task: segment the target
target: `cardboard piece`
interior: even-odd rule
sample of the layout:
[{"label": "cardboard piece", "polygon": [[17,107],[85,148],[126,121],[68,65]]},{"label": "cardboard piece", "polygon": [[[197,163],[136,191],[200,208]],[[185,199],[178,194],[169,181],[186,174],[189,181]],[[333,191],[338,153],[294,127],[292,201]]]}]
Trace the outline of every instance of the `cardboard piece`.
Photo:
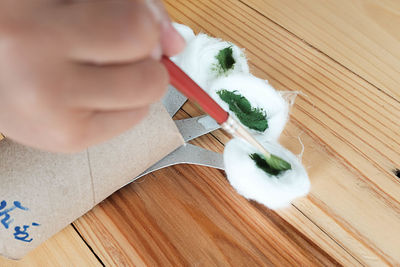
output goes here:
[{"label": "cardboard piece", "polygon": [[169,115],[161,104],[156,104],[152,106],[149,116],[133,129],[105,143],[90,148],[82,152],[68,155],[45,152],[23,146],[7,139],[0,141],[0,254],[9,258],[18,259],[92,208],[98,203],[129,182],[148,168],[184,143],[183,139]]}]

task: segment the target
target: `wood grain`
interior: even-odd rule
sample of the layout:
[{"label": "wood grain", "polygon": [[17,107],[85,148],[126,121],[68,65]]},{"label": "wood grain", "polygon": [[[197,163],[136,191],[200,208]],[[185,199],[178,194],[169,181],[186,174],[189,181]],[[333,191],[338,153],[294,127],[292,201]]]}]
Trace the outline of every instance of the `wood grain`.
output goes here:
[{"label": "wood grain", "polygon": [[[86,240],[107,266],[137,265],[156,266],[198,265],[207,266],[218,264],[242,266],[281,265],[292,266],[300,263],[306,265],[334,265],[338,263],[330,257],[277,215],[277,214],[262,207],[257,208],[241,196],[237,195],[226,180],[222,172],[209,168],[184,165],[161,170],[125,187],[74,223]],[[224,146],[211,136],[204,136],[193,143],[221,152]]]},{"label": "wood grain", "polygon": [[[231,41],[245,48],[255,75],[267,79],[279,90],[301,91],[291,112],[291,117],[280,142],[296,154],[302,150],[299,138],[304,145],[303,163],[307,168],[313,186],[308,197],[296,200],[291,207],[273,212],[254,202],[249,202],[235,192],[224,177],[224,173],[208,168],[182,165],[161,170],[123,188],[74,223],[78,231],[102,262],[108,266],[144,265],[242,265],[327,266],[340,264],[346,266],[369,265],[400,265],[400,180],[393,174],[393,170],[400,167],[400,136],[399,71],[398,30],[396,26],[398,2],[365,0],[361,1],[249,0],[202,1],[166,0],[166,6],[173,19],[190,26],[197,32],[201,31]],[[70,257],[82,257],[85,265],[92,264],[93,254],[71,231],[71,238],[63,238],[57,242],[49,241],[25,259],[43,265],[64,265],[70,261]],[[195,140],[194,144],[220,152],[229,138],[222,130]],[[203,114],[195,105],[187,103],[177,117]]]},{"label": "wood grain", "polygon": [[[275,87],[281,90],[301,90],[306,96],[299,96],[293,109],[291,122],[288,126],[289,136],[297,136],[299,131],[290,132],[294,124],[303,133],[302,140],[306,148],[304,163],[308,166],[313,185],[312,192],[307,200],[295,204],[297,208],[361,262],[366,264],[383,263],[400,263],[398,252],[399,242],[393,236],[400,236],[399,206],[400,190],[399,180],[393,175],[392,171],[400,161],[399,131],[400,119],[400,107],[399,103],[343,67],[253,10],[235,1],[228,1],[226,5],[209,1],[180,1],[180,8],[174,8],[175,4],[167,5],[178,20],[196,29],[201,28],[208,33],[234,42],[247,49],[255,73],[270,80]],[[286,140],[282,140],[284,144],[290,147]],[[220,18],[229,18],[229,24],[225,20]]]},{"label": "wood grain", "polygon": [[[215,1],[166,1],[168,9],[174,19],[200,31],[232,41],[246,48],[254,74],[268,79],[279,90],[301,90],[305,95],[300,94],[293,109],[291,120],[282,137],[282,143],[293,151],[299,152],[301,148],[297,138],[299,134],[306,149],[303,159],[312,180],[312,190],[309,197],[295,201],[292,208],[279,211],[277,218],[262,206],[243,201],[215,171],[203,168],[181,166],[165,170],[146,178],[141,184],[129,186],[103,205],[77,222],[76,226],[103,260],[117,264],[121,262],[150,264],[160,262],[223,262],[227,264],[237,254],[241,260],[245,252],[254,264],[269,263],[295,264],[299,262],[307,264],[321,264],[334,263],[330,257],[345,265],[368,264],[400,264],[398,252],[400,231],[399,201],[400,197],[400,185],[392,170],[400,160],[399,145],[400,106],[398,102],[352,72],[247,6],[237,1],[227,1],[223,4]],[[297,229],[298,233],[291,236],[279,231],[270,232],[284,224]],[[185,110],[192,116],[199,113],[195,106],[186,105]],[[216,244],[215,237],[229,241],[229,248]],[[214,135],[224,144],[227,140],[227,135],[217,131]],[[232,221],[228,206],[238,215],[238,224]],[[199,144],[214,147],[209,138]],[[288,259],[286,247],[293,251]],[[329,256],[323,255],[319,248],[324,249]],[[252,221],[244,220],[243,216],[250,217]],[[127,252],[134,253],[135,257],[129,256]],[[262,245],[270,239],[275,241]],[[186,208],[187,203],[191,203],[190,209]],[[227,230],[223,235],[219,229]],[[265,238],[262,243],[257,238]],[[310,253],[316,257],[306,257]]]},{"label": "wood grain", "polygon": [[5,267],[33,266],[34,267],[51,266],[55,267],[60,266],[101,266],[101,264],[89,249],[72,226],[69,226],[48,240],[30,253],[21,260],[17,261],[7,259],[0,256],[0,266]]},{"label": "wood grain", "polygon": [[[108,199],[88,214],[74,223],[107,266],[143,265],[150,266],[182,266],[197,265],[206,266],[215,265],[260,266],[266,264],[293,266],[301,263],[309,265],[330,265],[336,262],[298,233],[294,228],[273,220],[268,216],[256,210],[251,204],[233,192],[226,193],[226,185],[215,188],[216,181],[227,184],[222,174],[210,169],[196,167],[178,166],[159,171],[154,175],[149,175],[144,179],[153,181],[129,185]],[[198,175],[209,177],[199,181]],[[292,241],[291,236],[296,236],[300,240]]]},{"label": "wood grain", "polygon": [[[399,243],[391,237],[400,236],[400,232],[389,232],[385,229],[399,229],[399,216],[398,203],[400,195],[399,181],[392,173],[393,168],[400,162],[399,145],[400,106],[398,102],[387,96],[360,78],[264,17],[234,1],[230,1],[226,6],[213,2],[186,2],[177,9],[170,5],[171,10],[176,13],[179,20],[197,28],[201,25],[209,34],[233,41],[246,48],[256,74],[269,79],[276,88],[283,90],[299,90],[308,96],[299,96],[292,113],[292,120],[287,129],[294,124],[305,133],[302,137],[306,150],[304,161],[307,166],[318,166],[314,173],[310,167],[313,189],[308,201],[297,205],[300,210],[361,262],[365,263],[388,262],[400,262],[397,250]],[[229,24],[220,18],[229,18]],[[297,136],[300,132],[293,132],[292,136]],[[191,14],[190,19],[184,14]],[[382,218],[377,222],[376,217]]]},{"label": "wood grain", "polygon": [[400,101],[400,27],[400,2],[395,0],[358,0],[354,1],[342,0],[327,1],[307,0],[241,0],[245,3],[271,20],[298,36],[305,41],[384,91],[389,95]]}]

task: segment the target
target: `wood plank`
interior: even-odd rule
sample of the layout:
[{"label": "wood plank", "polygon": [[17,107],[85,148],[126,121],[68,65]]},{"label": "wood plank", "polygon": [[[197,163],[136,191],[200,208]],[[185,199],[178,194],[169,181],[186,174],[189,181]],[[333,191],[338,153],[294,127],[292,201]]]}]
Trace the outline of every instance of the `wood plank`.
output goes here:
[{"label": "wood plank", "polygon": [[[348,266],[355,266],[361,264],[353,255],[336,240],[338,233],[345,240],[347,240],[354,244],[358,243],[351,234],[346,233],[343,229],[337,226],[335,222],[331,222],[332,218],[323,213],[318,207],[311,207],[308,213],[315,213],[319,212],[318,216],[322,216],[325,221],[321,225],[334,225],[337,227],[328,233],[307,216],[299,209],[295,205],[275,212],[295,228],[306,236],[320,248],[338,261],[341,265]],[[292,151],[300,153],[302,148],[298,138],[301,136],[301,142],[307,147],[308,142],[304,139],[305,133],[290,121],[281,138],[281,143],[288,147]],[[185,111],[196,116],[203,114],[203,112],[197,106],[190,103],[186,103],[183,108]],[[225,132],[218,130],[211,134],[223,143],[229,142],[229,137]],[[373,256],[369,250],[357,244],[358,248],[368,258]],[[319,145],[311,144],[314,150],[320,150],[322,154],[317,157],[326,157],[326,155],[322,155],[324,150],[325,148]],[[263,209],[263,212],[268,213],[268,209],[260,205],[256,205],[259,209]],[[312,168],[308,167],[309,176],[314,176],[311,172]],[[307,157],[307,150],[306,151],[303,160]],[[301,202],[306,202],[308,199],[302,199]],[[204,147],[204,142],[199,144]],[[329,235],[333,233],[333,237]],[[297,237],[293,236],[294,240]],[[342,167],[336,166],[340,169]],[[369,259],[375,259],[375,257]]]},{"label": "wood plank", "polygon": [[[292,119],[281,142],[293,149],[293,143],[301,128],[304,132],[302,139],[307,149],[303,160],[309,168],[313,183],[313,188],[310,197],[296,202],[295,206],[305,217],[284,210],[278,213],[308,236],[314,235],[320,246],[328,239],[320,236],[324,233],[364,264],[390,263],[398,262],[396,251],[399,242],[392,237],[398,236],[398,182],[390,171],[396,161],[385,165],[390,155],[396,157],[398,115],[399,109],[398,104],[355,75],[333,62],[329,58],[314,50],[264,18],[233,2],[228,11],[214,3],[185,2],[180,5],[178,11],[169,5],[171,11],[179,21],[198,29],[202,27],[213,35],[232,40],[248,49],[248,53],[253,61],[253,69],[258,75],[269,78],[278,89],[300,89],[308,94],[308,98],[300,96],[293,110]],[[229,27],[218,20],[222,16],[231,18],[236,27]],[[369,133],[385,138],[384,142],[370,137],[366,142]],[[342,252],[326,250],[332,255],[342,257]],[[242,24],[235,20],[235,15],[239,18],[249,18]],[[381,109],[375,108],[376,100],[382,101]],[[319,233],[311,230],[316,226],[323,231]],[[392,146],[392,150],[378,148],[387,145]],[[326,109],[334,111],[335,117],[330,116]],[[252,35],[254,39],[249,40],[244,33]],[[391,233],[385,232],[388,228],[393,229]],[[268,53],[264,53],[259,47],[263,47]],[[331,102],[341,106],[327,105]],[[309,224],[308,218],[316,224]],[[218,15],[211,10],[218,10]],[[348,131],[352,126],[354,132]],[[354,128],[351,123],[357,123]],[[225,137],[220,134],[219,139]]]},{"label": "wood plank", "polygon": [[[127,264],[136,265],[167,264],[197,264],[208,265],[212,263],[232,264],[261,265],[265,264],[286,265],[302,264],[307,265],[332,265],[337,263],[332,256],[345,265],[357,265],[357,261],[331,237],[325,233],[296,206],[275,213],[252,202],[248,202],[234,192],[220,172],[205,168],[180,166],[161,171],[121,190],[75,223],[81,233],[107,265],[120,265]],[[71,244],[70,238],[59,238],[55,245],[48,242],[44,252],[39,248],[22,261],[21,265],[54,266],[68,264],[79,266],[93,264],[85,261],[86,255],[76,255],[72,262],[70,258],[71,248],[73,254],[88,250],[75,234],[72,238],[80,244]],[[284,144],[290,145],[293,150],[298,149],[295,136],[301,131],[301,125],[294,121],[289,126],[283,139]],[[308,210],[313,213],[322,212],[323,221],[321,225],[326,226],[330,217],[323,214],[324,210],[305,199],[295,205],[309,205]],[[211,148],[222,150],[222,145],[209,135],[198,140],[197,144]],[[191,115],[197,114],[198,110],[189,104],[184,107]],[[317,143],[314,148],[321,154],[325,153],[324,144]],[[261,68],[253,64],[253,69],[262,76],[269,75]],[[225,134],[219,131],[214,134],[223,142],[227,141]],[[313,143],[312,135],[307,133],[308,139],[304,141],[307,146]],[[334,223],[337,229],[331,230],[329,234],[345,231]],[[216,36],[221,36],[230,32],[217,29]],[[353,235],[344,233],[341,239],[352,239]],[[342,162],[338,162],[331,170],[342,167]],[[363,247],[361,253],[367,252],[366,257],[372,252]],[[316,153],[310,158],[322,156]],[[240,37],[232,35],[234,40]],[[11,265],[15,262],[5,262]]]},{"label": "wood plank", "polygon": [[[257,210],[248,202],[233,192],[229,194],[218,192],[214,187],[215,181],[227,183],[222,174],[212,169],[182,166],[178,166],[159,171],[154,175],[147,176],[142,184],[131,184],[122,189],[75,223],[77,227],[106,265],[115,266],[127,265],[144,266],[153,266],[158,265],[169,266],[202,264],[202,266],[236,264],[259,266],[264,264],[287,265],[305,264],[310,265],[332,265],[337,263],[294,229],[274,222]],[[222,185],[222,192],[226,191],[227,185]],[[199,175],[208,177],[208,179],[199,179]],[[298,240],[291,240],[294,235]]]},{"label": "wood plank", "polygon": [[[246,201],[233,191],[220,172],[206,168],[180,166],[160,171],[122,189],[75,223],[80,232],[102,259],[109,265],[129,264],[178,263],[194,264],[227,263],[247,257],[254,264],[335,264],[334,260],[322,252],[321,248],[344,265],[369,264],[399,264],[399,256],[396,252],[399,245],[399,182],[391,171],[399,161],[399,104],[367,82],[267,19],[237,1],[227,1],[227,5],[211,1],[167,1],[168,9],[175,19],[194,28],[234,42],[247,49],[255,74],[269,79],[274,86],[282,90],[302,90],[307,96],[299,96],[292,112],[292,118],[282,137],[282,143],[296,153],[301,150],[297,138],[300,133],[305,146],[304,163],[308,168],[313,185],[310,196],[296,201],[292,207],[274,213],[259,205]],[[203,137],[197,143],[202,145],[217,148],[221,146],[213,138]],[[183,107],[191,115],[200,114],[197,109],[190,104]],[[218,131],[213,134],[223,143],[228,140],[224,133]]]},{"label": "wood plank", "polygon": [[[303,235],[273,212],[261,207],[257,207],[235,193],[221,172],[210,168],[182,165],[161,170],[123,188],[74,223],[86,240],[105,264],[114,266],[127,265],[149,266],[160,265],[197,265],[208,266],[216,264],[258,266],[267,264],[292,266],[300,263],[309,266],[338,265],[335,261]],[[211,136],[205,136],[194,142],[221,152],[224,146]]]},{"label": "wood plank", "polygon": [[361,0],[353,1],[341,0],[329,1],[307,0],[247,0],[242,1],[275,22],[345,66],[399,101],[400,97],[400,27],[400,2],[395,0]]},{"label": "wood plank", "polygon": [[[398,263],[399,259],[396,250],[399,244],[397,239],[399,226],[398,211],[399,183],[391,172],[398,158],[398,103],[352,73],[274,24],[242,5],[232,1],[228,9],[211,1],[167,3],[169,10],[175,19],[192,27],[235,42],[246,48],[251,59],[254,72],[260,76],[268,78],[279,89],[300,89],[309,97],[300,96],[293,110],[292,119],[284,133],[282,143],[294,151],[299,150],[296,136],[303,130],[302,139],[305,146],[304,163],[308,166],[313,186],[309,197],[296,201],[293,207],[277,213],[288,222],[342,263],[357,264],[352,257],[346,256],[347,251],[363,264]],[[146,263],[159,260],[174,262],[177,258],[166,258],[171,250],[189,254],[171,255],[186,259],[203,258],[201,251],[196,254],[195,248],[203,248],[198,242],[186,244],[194,238],[207,239],[207,234],[186,228],[198,223],[189,220],[181,205],[192,200],[199,194],[187,190],[193,186],[179,180],[183,173],[191,173],[184,181],[195,176],[199,184],[205,181],[212,186],[197,185],[198,191],[215,190],[212,194],[225,196],[223,192],[232,192],[229,186],[209,169],[175,167],[146,178],[143,183],[128,186],[125,193],[117,193],[113,201],[107,201],[76,223],[82,234],[106,262],[117,263],[125,262]],[[263,223],[272,217],[265,208],[255,205],[247,207],[245,203],[233,202],[235,211],[240,212],[245,205],[247,215]],[[277,254],[269,253],[264,262],[287,260]],[[150,229],[160,229],[161,223],[163,236],[152,235]],[[192,116],[199,112],[188,104],[185,108]],[[217,254],[222,251],[215,247],[214,241],[207,240],[207,246],[214,248]],[[225,220],[211,216],[214,227]],[[219,131],[214,134],[225,143],[227,137]],[[234,27],[226,24],[221,18],[229,17]],[[280,244],[295,242],[296,238],[291,237],[291,241],[283,238]],[[203,202],[196,202],[196,208],[202,209]],[[183,243],[189,248],[176,249]],[[247,211],[255,207],[260,213]],[[307,262],[315,259],[297,258]],[[253,254],[255,260],[263,255]],[[210,197],[202,198],[206,204]],[[165,193],[169,198],[159,197]],[[230,255],[231,250],[222,252]],[[136,205],[139,211],[131,209]],[[207,145],[210,140],[200,144]],[[379,138],[372,138],[370,133]],[[161,188],[156,187],[161,182]]]},{"label": "wood plank", "polygon": [[[246,49],[251,60],[254,73],[258,76],[268,78],[275,87],[281,90],[300,90],[308,96],[299,96],[292,112],[292,119],[286,130],[286,137],[296,136],[303,130],[302,140],[306,148],[304,162],[309,168],[313,186],[309,197],[295,203],[296,208],[345,249],[364,264],[390,263],[395,264],[400,262],[400,256],[397,252],[400,244],[398,239],[400,226],[399,213],[400,188],[399,181],[392,172],[400,161],[399,144],[400,107],[399,103],[356,75],[264,17],[236,1],[226,1],[223,6],[220,2],[204,1],[167,1],[170,11],[178,21],[218,37],[233,41]],[[299,225],[297,218],[282,214],[292,225]],[[291,143],[283,136],[282,143],[291,148]],[[304,232],[307,236],[307,229],[303,228]]]},{"label": "wood plank", "polygon": [[7,259],[0,256],[0,266],[5,267],[11,266],[15,267],[22,266],[38,267],[47,266],[51,266],[55,267],[60,266],[101,266],[101,264],[79,236],[72,226],[69,226],[48,240],[31,252],[21,260],[16,261]]}]

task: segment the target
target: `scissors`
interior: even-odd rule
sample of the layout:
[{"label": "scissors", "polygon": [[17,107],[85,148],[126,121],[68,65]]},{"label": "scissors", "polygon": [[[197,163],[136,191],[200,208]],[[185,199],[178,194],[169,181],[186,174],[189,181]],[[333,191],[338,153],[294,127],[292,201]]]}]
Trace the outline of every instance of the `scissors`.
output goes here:
[{"label": "scissors", "polygon": [[[174,121],[183,138],[185,143],[174,151],[150,167],[145,171],[134,179],[135,180],[145,175],[160,169],[179,164],[190,164],[210,167],[218,169],[224,170],[223,157],[221,153],[214,152],[188,143],[187,142],[201,136],[209,133],[220,128],[220,125],[208,115],[204,115],[196,117]],[[169,86],[167,93],[161,101],[172,118],[184,104],[188,99],[184,96],[173,87]]]}]

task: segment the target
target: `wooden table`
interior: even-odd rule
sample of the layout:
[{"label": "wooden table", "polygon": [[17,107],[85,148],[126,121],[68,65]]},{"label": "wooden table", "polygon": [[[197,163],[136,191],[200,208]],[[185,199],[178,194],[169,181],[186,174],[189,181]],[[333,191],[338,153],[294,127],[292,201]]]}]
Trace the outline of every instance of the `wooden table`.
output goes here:
[{"label": "wooden table", "polygon": [[[209,266],[214,264],[240,266],[273,265],[400,265],[400,181],[393,171],[400,166],[400,5],[396,0],[321,1],[311,0],[199,0],[165,0],[166,6],[174,20],[189,25],[197,32],[201,31],[233,42],[246,49],[252,71],[257,76],[268,79],[278,90],[301,91],[291,112],[291,117],[280,142],[297,154],[301,149],[300,138],[305,148],[303,160],[311,178],[312,188],[308,197],[296,200],[289,208],[277,211],[271,211],[238,195],[230,186],[222,172],[210,168],[182,165],[157,171],[123,188],[17,263],[0,258],[0,266],[47,266],[146,265],[155,266],[184,265]],[[198,145],[220,152],[228,139],[220,130],[192,142]],[[200,111],[189,102],[175,117],[180,118],[199,115]]]}]

